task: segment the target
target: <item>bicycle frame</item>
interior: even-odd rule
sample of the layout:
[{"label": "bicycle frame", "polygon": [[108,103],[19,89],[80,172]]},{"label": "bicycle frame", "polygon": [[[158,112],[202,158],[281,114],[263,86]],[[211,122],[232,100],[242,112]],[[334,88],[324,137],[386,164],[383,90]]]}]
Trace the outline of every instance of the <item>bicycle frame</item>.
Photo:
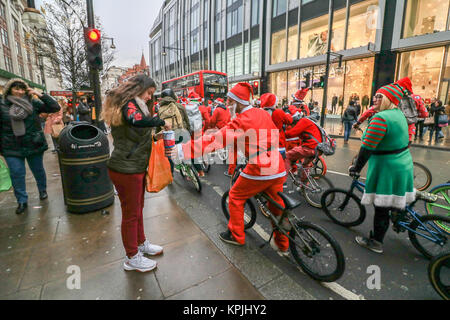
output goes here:
[{"label": "bicycle frame", "polygon": [[[434,232],[428,228],[425,224],[423,224],[420,220],[421,215],[413,209],[414,206],[417,200],[410,204],[405,207],[405,211],[415,220],[421,225],[420,229],[428,232],[432,235],[436,235],[440,234],[439,230],[434,227],[437,232]],[[428,236],[410,228],[411,222],[404,221],[400,220],[395,223],[399,226],[420,236],[428,240],[440,244],[438,245],[443,245],[442,240],[437,237],[432,238]],[[359,181],[358,178],[354,178],[350,190],[351,194],[356,187],[360,192],[364,192],[365,184]],[[348,198],[343,202],[343,206],[347,205]]]}]

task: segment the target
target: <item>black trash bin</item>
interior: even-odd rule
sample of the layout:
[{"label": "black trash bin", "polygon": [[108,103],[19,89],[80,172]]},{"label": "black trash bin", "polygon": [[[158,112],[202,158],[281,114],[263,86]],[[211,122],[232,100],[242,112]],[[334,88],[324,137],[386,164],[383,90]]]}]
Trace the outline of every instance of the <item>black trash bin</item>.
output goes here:
[{"label": "black trash bin", "polygon": [[112,183],[109,177],[106,163],[110,156],[108,139],[104,133],[96,127],[86,122],[72,122],[62,130],[59,137],[59,144],[58,153],[64,197],[64,200],[68,211],[74,213],[85,213],[95,211],[110,206],[114,201],[114,191]]}]

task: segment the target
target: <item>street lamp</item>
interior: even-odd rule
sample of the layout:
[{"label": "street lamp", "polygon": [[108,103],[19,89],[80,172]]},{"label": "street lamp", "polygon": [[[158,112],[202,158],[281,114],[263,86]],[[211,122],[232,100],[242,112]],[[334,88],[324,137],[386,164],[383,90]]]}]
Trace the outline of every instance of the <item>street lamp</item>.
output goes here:
[{"label": "street lamp", "polygon": [[116,50],[116,46],[114,44],[114,39],[110,37],[103,37],[103,39],[111,40],[112,44],[111,44],[110,48],[114,50],[115,48]]}]

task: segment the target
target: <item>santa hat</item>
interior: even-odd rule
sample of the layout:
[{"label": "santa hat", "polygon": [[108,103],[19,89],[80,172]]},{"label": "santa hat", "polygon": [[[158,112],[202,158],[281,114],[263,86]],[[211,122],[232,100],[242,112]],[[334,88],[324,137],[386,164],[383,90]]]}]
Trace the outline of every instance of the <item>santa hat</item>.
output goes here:
[{"label": "santa hat", "polygon": [[395,83],[396,84],[392,84],[386,85],[377,90],[376,94],[382,94],[386,96],[389,100],[397,106],[405,95],[404,88]]},{"label": "santa hat", "polygon": [[199,96],[196,92],[192,91],[194,92],[189,93],[188,98],[191,100],[195,100],[200,101],[201,99],[200,94]]},{"label": "santa hat", "polygon": [[309,88],[304,88],[299,90],[291,97],[293,98],[295,102],[303,102],[303,100],[307,94],[309,90]]},{"label": "santa hat", "polygon": [[262,108],[275,108],[278,103],[278,99],[277,96],[271,93],[266,93],[262,95],[260,99],[261,99],[260,106]]},{"label": "santa hat", "polygon": [[214,103],[219,104],[224,104],[224,100],[222,98],[218,98],[214,100]]},{"label": "santa hat", "polygon": [[248,83],[242,82],[236,84],[233,88],[228,91],[227,96],[233,100],[234,100],[244,105],[250,105],[249,99],[250,101],[251,96],[253,96],[253,90],[252,86]]},{"label": "santa hat", "polygon": [[212,103],[212,101],[210,99],[208,102],[208,105],[211,105]]},{"label": "santa hat", "polygon": [[418,110],[426,107],[425,106],[423,99],[418,95],[413,95],[412,97],[415,102],[416,106],[416,107]]},{"label": "santa hat", "polygon": [[411,80],[407,77],[403,78],[394,83],[409,91],[409,93],[413,93]]}]

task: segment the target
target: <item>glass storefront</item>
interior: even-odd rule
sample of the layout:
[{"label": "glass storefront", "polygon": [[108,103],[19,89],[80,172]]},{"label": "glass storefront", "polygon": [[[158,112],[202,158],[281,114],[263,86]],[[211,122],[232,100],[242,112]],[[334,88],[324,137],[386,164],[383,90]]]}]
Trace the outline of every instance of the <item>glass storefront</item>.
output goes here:
[{"label": "glass storefront", "polygon": [[288,61],[296,60],[297,58],[298,44],[298,29],[296,25],[291,27],[290,27],[288,31],[288,58],[287,56]]},{"label": "glass storefront", "polygon": [[328,15],[327,15],[316,18],[301,23],[300,44],[300,58],[313,57],[313,56],[322,55],[327,52],[328,22]]},{"label": "glass storefront", "polygon": [[439,88],[444,55],[445,47],[438,47],[433,48],[400,53],[400,58],[399,69],[397,79],[398,79],[408,76],[411,80],[414,93],[419,95],[426,100],[434,97],[438,97]]},{"label": "glass storefront", "polygon": [[403,38],[435,33],[447,30],[448,15],[449,11],[450,0],[407,0],[403,30]]},{"label": "glass storefront", "polygon": [[348,31],[347,42],[347,49],[355,48],[366,45],[370,42],[375,43],[379,9],[378,4],[378,0],[370,0],[350,6],[350,14]]},{"label": "glass storefront", "polygon": [[271,64],[275,64],[285,62],[286,60],[286,31],[287,30],[283,29],[279,31],[272,34],[271,49],[272,54],[271,57]]},{"label": "glass storefront", "polygon": [[[359,97],[360,103],[365,110],[368,106],[372,87],[372,81],[374,65],[374,57],[343,62],[342,66],[339,70],[337,62],[331,65],[330,70],[328,86],[327,105],[327,113],[340,115],[348,104],[350,97],[355,95]],[[271,73],[270,76],[269,90],[278,96],[280,102],[284,99],[290,102],[292,94],[302,87],[311,85],[305,83],[308,72],[311,76],[310,81],[314,83],[318,82],[321,76],[325,75],[325,64],[317,66]],[[322,109],[323,93],[323,89],[314,87],[308,93],[304,100],[309,103],[310,101],[317,102]],[[337,102],[333,110],[332,101],[335,95]]]}]

